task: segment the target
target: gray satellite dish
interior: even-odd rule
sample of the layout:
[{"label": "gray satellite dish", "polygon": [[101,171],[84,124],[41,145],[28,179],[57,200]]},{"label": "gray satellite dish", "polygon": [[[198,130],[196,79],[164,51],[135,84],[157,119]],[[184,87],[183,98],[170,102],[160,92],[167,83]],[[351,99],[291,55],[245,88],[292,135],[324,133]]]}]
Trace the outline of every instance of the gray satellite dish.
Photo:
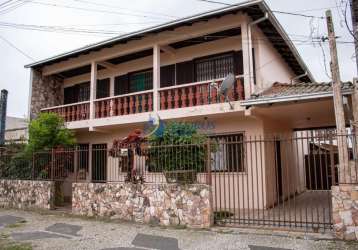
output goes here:
[{"label": "gray satellite dish", "polygon": [[217,83],[214,82],[210,85],[216,88],[218,92],[218,95],[221,95],[225,97],[225,101],[229,103],[231,109],[233,109],[233,107],[228,97],[229,92],[230,90],[234,85],[236,81],[236,78],[234,74],[230,73],[223,81],[220,87],[221,88],[218,88]]}]

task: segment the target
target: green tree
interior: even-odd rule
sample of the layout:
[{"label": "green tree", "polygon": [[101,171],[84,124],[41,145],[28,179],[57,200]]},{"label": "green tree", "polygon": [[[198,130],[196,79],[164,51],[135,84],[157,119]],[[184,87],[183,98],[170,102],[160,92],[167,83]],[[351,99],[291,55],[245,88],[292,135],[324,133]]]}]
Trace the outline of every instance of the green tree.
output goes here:
[{"label": "green tree", "polygon": [[41,113],[37,119],[32,120],[29,126],[29,139],[27,148],[27,152],[34,152],[42,150],[47,150],[61,146],[66,147],[74,145],[76,141],[73,133],[64,126],[64,120],[58,115],[54,113]]},{"label": "green tree", "polygon": [[150,170],[156,172],[182,170],[194,170],[198,172],[203,172],[205,169],[206,141],[207,137],[197,131],[197,129],[193,124],[182,122],[169,122],[165,127],[161,136],[154,135],[149,138],[150,148],[149,152],[150,166]]}]

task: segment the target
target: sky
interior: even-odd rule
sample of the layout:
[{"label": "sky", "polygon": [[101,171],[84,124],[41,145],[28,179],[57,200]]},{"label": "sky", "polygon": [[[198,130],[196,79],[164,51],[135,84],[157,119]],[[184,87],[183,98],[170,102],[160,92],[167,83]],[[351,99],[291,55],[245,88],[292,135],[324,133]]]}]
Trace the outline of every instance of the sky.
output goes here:
[{"label": "sky", "polygon": [[[6,4],[10,0],[0,0],[0,89],[5,89],[9,91],[7,112],[8,116],[27,117],[30,75],[29,69],[25,69],[24,65],[40,60],[115,36],[114,34],[121,34],[141,29],[179,18],[222,7],[224,5],[203,2],[198,0],[100,0],[12,0],[16,9]],[[329,66],[330,56],[327,42],[320,45],[316,42],[312,43],[312,38],[317,41],[317,37],[327,36],[326,20],[318,17],[325,17],[325,9],[332,9],[338,44],[338,55],[342,81],[350,81],[357,75],[353,38],[348,31],[343,14],[346,0],[266,0],[271,9],[277,11],[291,12],[313,16],[313,18],[275,13],[275,15],[296,46],[300,54],[317,81],[329,81],[330,73]],[[65,26],[68,30],[72,28],[101,31],[101,34],[82,34],[60,31],[53,28],[44,31],[20,29],[18,25],[14,27],[13,23],[42,26]],[[218,0],[230,4],[242,2],[237,0]],[[347,16],[349,26],[351,27],[350,12],[348,8]]]}]

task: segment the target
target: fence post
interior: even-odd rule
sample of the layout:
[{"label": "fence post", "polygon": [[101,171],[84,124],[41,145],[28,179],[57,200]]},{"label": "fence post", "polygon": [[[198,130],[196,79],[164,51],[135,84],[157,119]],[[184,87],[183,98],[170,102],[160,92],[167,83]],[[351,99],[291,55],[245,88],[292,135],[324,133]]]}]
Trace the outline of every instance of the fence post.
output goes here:
[{"label": "fence post", "polygon": [[31,173],[32,177],[32,180],[35,180],[35,158],[34,160],[35,156],[35,154],[36,153],[32,152],[32,175]]},{"label": "fence post", "polygon": [[51,152],[51,179],[53,182],[54,178],[54,150],[52,147]]},{"label": "fence post", "polygon": [[75,146],[74,151],[74,169],[75,179],[75,183],[77,183],[78,175],[78,168],[79,158],[80,150],[79,146]]},{"label": "fence post", "polygon": [[211,187],[212,183],[211,166],[211,145],[210,138],[208,138],[207,141],[206,145],[207,149],[207,170],[206,181],[207,185],[210,185]]}]

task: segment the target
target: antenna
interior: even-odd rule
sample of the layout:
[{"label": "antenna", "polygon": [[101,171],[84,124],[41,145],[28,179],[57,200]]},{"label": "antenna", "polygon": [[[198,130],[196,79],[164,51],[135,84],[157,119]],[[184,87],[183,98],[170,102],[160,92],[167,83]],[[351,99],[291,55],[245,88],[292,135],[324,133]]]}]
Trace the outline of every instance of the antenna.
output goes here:
[{"label": "antenna", "polygon": [[230,73],[223,81],[219,89],[218,85],[214,80],[210,85],[211,87],[215,87],[217,89],[218,93],[218,95],[221,95],[225,97],[225,101],[229,103],[231,109],[234,109],[228,97],[228,94],[230,90],[234,85],[236,81],[236,78],[234,74]]}]

